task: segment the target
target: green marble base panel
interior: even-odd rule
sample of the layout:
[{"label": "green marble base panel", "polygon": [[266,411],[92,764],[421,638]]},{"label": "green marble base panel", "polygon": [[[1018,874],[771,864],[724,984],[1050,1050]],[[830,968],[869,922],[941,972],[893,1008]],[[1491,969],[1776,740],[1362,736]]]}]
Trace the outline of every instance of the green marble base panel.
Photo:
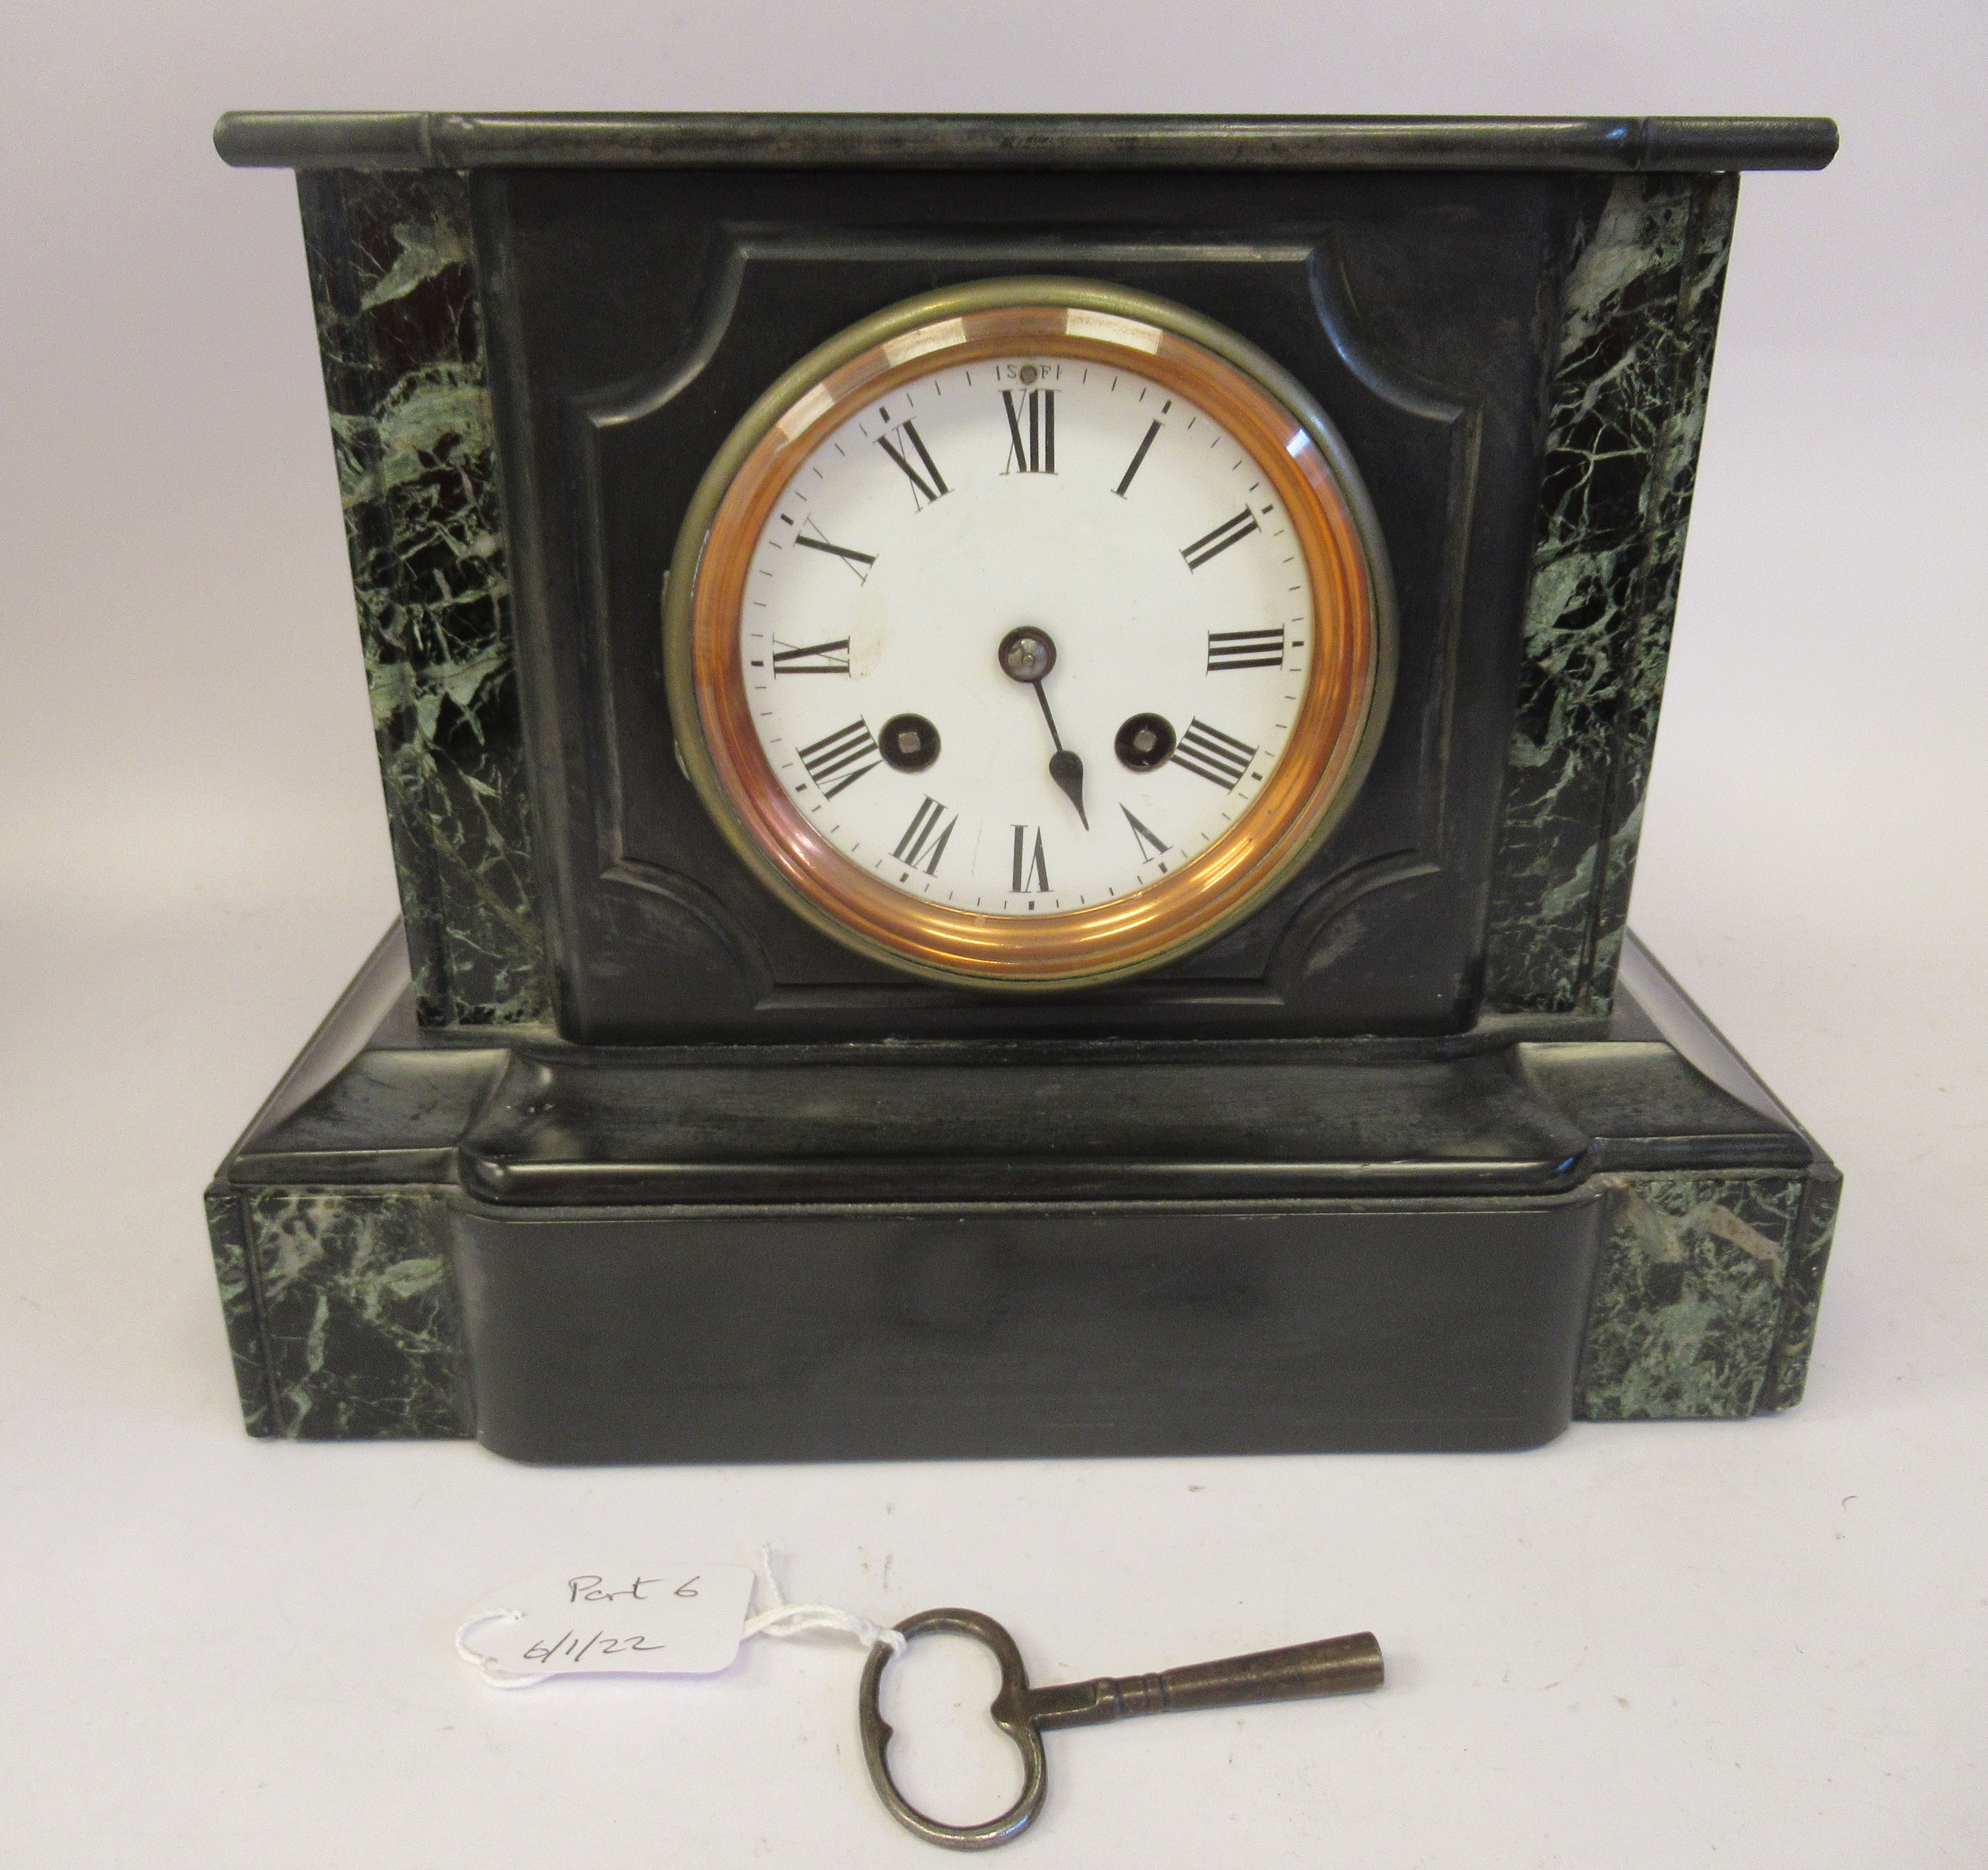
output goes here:
[{"label": "green marble base panel", "polygon": [[1626,1175],[1614,1177],[1613,1222],[1595,1282],[1577,1386],[1577,1415],[1593,1421],[1733,1418],[1787,1408],[1800,1400],[1804,1386],[1823,1270],[1829,1251],[1841,1178],[1821,1165],[1801,1175]]},{"label": "green marble base panel", "polygon": [[217,1185],[208,1197],[218,1253],[228,1255],[221,1282],[248,1432],[305,1440],[457,1437],[473,1433],[463,1332],[441,1224],[447,1191],[441,1187],[231,1189]]}]

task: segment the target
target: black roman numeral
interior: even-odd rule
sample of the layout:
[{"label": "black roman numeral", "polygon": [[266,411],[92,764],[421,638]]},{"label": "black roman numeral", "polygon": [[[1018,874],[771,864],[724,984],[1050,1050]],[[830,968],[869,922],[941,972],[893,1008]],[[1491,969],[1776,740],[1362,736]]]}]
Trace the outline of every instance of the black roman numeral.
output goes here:
[{"label": "black roman numeral", "polygon": [[1195,570],[1235,543],[1259,529],[1257,522],[1251,511],[1246,507],[1182,551],[1190,571]]},{"label": "black roman numeral", "polygon": [[799,749],[799,758],[825,799],[832,799],[881,763],[873,735],[863,719],[858,720],[827,735],[807,747]]},{"label": "black roman numeral", "polygon": [[928,877],[934,875],[958,821],[956,813],[941,827],[940,820],[947,808],[927,795],[892,854],[898,861],[913,868],[921,868]]},{"label": "black roman numeral", "polygon": [[834,543],[821,533],[820,527],[811,518],[796,536],[795,544],[836,556],[861,582],[867,580],[868,570],[875,563],[875,556]]},{"label": "black roman numeral", "polygon": [[850,673],[850,639],[840,639],[803,647],[787,646],[775,637],[771,657],[773,675],[819,673],[846,675]]},{"label": "black roman numeral", "polygon": [[1155,440],[1161,431],[1162,424],[1155,419],[1151,424],[1119,483],[1114,491],[1121,498],[1124,497]]},{"label": "black roman numeral", "polygon": [[[951,491],[911,421],[907,421],[891,433],[878,438],[878,445],[904,475],[911,486],[916,510],[936,501]],[[911,465],[914,455],[920,465]]]},{"label": "black roman numeral", "polygon": [[1232,790],[1244,774],[1259,749],[1195,718],[1182,737],[1172,756],[1172,763],[1226,790]]},{"label": "black roman numeral", "polygon": [[1206,672],[1266,667],[1282,668],[1285,655],[1286,632],[1281,628],[1209,633]]},{"label": "black roman numeral", "polygon": [[1142,862],[1157,857],[1171,847],[1164,840],[1131,813],[1130,810],[1121,803],[1121,810],[1134,836]]},{"label": "black roman numeral", "polygon": [[1011,439],[1011,448],[1002,472],[1055,473],[1055,391],[1031,390],[1020,394],[1006,391],[1002,392]]},{"label": "black roman numeral", "polygon": [[1046,874],[1041,832],[1035,829],[1032,855],[1026,840],[1031,827],[1014,825],[1011,891],[1019,894],[1025,892],[1047,893],[1050,888]]}]

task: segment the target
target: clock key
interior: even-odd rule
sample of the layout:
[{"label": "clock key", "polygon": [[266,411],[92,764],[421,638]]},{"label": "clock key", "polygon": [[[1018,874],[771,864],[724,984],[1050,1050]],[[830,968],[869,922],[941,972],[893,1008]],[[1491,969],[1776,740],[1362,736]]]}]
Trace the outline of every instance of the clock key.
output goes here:
[{"label": "clock key", "polygon": [[996,1658],[1002,1679],[989,1715],[1021,1753],[1025,1774],[1023,1791],[1007,1811],[976,1825],[952,1825],[931,1818],[905,1801],[890,1775],[887,1750],[894,1731],[881,1716],[879,1703],[882,1675],[894,1651],[881,1642],[872,1650],[860,1683],[858,1714],[866,1763],[878,1797],[901,1824],[929,1842],[957,1849],[988,1848],[1017,1837],[1038,1815],[1046,1791],[1045,1730],[1109,1723],[1134,1716],[1316,1698],[1377,1689],[1385,1681],[1383,1655],[1372,1633],[1363,1632],[1128,1678],[1104,1678],[1040,1689],[1030,1686],[1017,1646],[1005,1627],[982,1613],[956,1608],[921,1611],[895,1626],[908,1639],[935,1632],[964,1635],[982,1643]]}]

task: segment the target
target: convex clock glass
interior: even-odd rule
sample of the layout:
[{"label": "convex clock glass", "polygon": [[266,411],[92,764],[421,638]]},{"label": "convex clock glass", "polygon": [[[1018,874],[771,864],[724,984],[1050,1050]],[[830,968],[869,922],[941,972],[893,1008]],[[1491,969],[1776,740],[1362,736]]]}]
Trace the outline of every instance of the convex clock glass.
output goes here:
[{"label": "convex clock glass", "polygon": [[715,462],[683,527],[667,610],[672,704],[686,769],[739,852],[789,904],[840,939],[921,972],[1007,987],[1066,986],[1149,968],[1207,939],[1253,908],[1314,849],[1355,786],[1391,672],[1391,612],[1370,506],[1341,440],[1306,393],[1235,334],[1148,295],[1069,281],[1004,280],[928,296],[865,321],[803,361],[761,400]]}]

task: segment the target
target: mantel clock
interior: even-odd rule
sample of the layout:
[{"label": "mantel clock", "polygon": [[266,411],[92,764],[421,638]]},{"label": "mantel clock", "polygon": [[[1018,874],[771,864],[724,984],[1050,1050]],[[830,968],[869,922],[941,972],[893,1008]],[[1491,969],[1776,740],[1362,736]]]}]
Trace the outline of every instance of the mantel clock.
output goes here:
[{"label": "mantel clock", "polygon": [[208,1212],[250,1429],[289,1437],[465,1435],[532,1459],[703,1460],[1522,1446],[1586,1419],[1745,1415],[1800,1393],[1838,1187],[1831,1164],[1626,931],[1627,909],[1740,170],[1822,167],[1836,139],[1824,120],[237,115],[216,132],[228,161],[296,168],[404,915],[223,1165]]}]

